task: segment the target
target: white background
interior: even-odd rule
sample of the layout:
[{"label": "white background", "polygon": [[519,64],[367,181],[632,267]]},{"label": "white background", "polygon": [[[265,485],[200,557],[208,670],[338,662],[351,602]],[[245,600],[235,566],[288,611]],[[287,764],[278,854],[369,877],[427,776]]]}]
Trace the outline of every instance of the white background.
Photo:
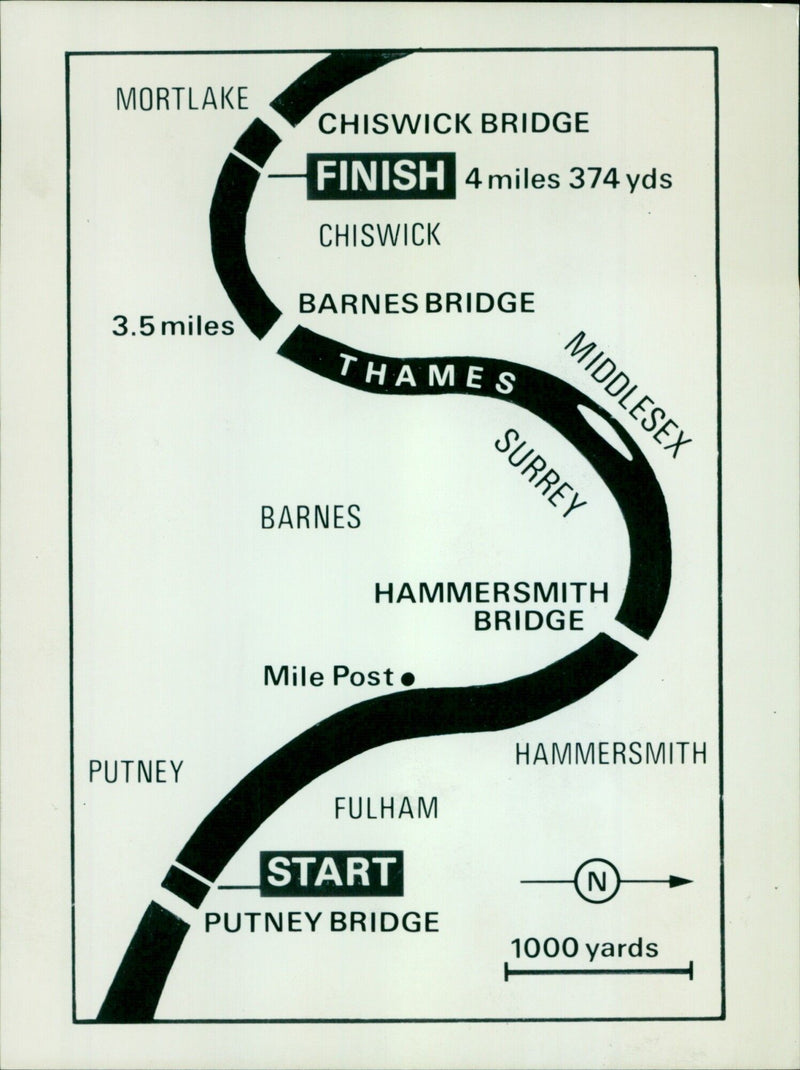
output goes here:
[{"label": "white background", "polygon": [[477,6],[459,12],[459,44],[525,39],[531,44],[718,44],[721,49],[721,122],[727,644],[728,1022],[703,1025],[514,1026],[499,1033],[492,1026],[315,1028],[216,1028],[87,1029],[68,1025],[69,978],[67,712],[66,508],[63,200],[63,51],[68,48],[319,47],[418,43],[453,45],[450,6],[380,6],[327,10],[323,27],[313,5],[284,6],[148,5],[9,5],[4,6],[4,158],[15,162],[4,171],[3,292],[4,808],[4,1061],[7,1066],[384,1065],[791,1066],[796,1048],[796,963],[787,961],[796,946],[795,669],[792,601],[777,592],[795,590],[793,546],[795,486],[793,248],[793,163],[783,155],[792,142],[794,10],[762,6],[625,8]]}]

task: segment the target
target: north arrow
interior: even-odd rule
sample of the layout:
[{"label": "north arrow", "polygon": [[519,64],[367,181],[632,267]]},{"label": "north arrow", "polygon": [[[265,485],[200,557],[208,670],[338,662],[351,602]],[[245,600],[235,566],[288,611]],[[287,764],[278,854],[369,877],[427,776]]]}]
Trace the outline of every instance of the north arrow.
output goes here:
[{"label": "north arrow", "polygon": [[[631,877],[619,877],[619,884],[668,884],[672,888],[678,888],[683,884],[694,884],[692,877],[686,876],[676,876],[672,872],[670,876],[661,878],[661,880],[635,880]],[[520,884],[574,884],[574,881],[520,881]]]}]

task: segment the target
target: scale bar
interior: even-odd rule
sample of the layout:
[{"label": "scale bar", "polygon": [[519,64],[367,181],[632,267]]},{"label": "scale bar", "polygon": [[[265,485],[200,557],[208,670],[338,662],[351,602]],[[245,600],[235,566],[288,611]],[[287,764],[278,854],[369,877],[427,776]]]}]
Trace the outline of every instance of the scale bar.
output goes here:
[{"label": "scale bar", "polygon": [[511,976],[532,975],[673,975],[686,975],[692,981],[694,976],[693,961],[691,959],[687,968],[607,968],[585,969],[512,969],[508,963],[504,963],[504,980],[508,981]]}]

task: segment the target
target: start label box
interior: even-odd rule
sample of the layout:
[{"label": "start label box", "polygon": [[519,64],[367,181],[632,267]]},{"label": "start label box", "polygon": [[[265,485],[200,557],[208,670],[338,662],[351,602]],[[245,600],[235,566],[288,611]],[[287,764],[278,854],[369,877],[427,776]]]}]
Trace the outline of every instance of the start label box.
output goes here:
[{"label": "start label box", "polygon": [[404,868],[403,851],[308,851],[293,850],[289,851],[260,851],[260,893],[262,897],[336,897],[355,896],[364,897],[404,895]]}]

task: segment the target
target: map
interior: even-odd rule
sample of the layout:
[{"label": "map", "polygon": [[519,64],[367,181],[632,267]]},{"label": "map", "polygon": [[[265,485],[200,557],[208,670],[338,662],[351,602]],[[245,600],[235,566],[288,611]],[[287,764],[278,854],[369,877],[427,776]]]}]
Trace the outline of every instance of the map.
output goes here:
[{"label": "map", "polygon": [[523,47],[508,39],[501,47],[78,53],[68,55],[74,1016],[76,1022],[474,1022],[707,1019],[724,1017],[720,643],[720,444],[717,49],[710,47]]}]

